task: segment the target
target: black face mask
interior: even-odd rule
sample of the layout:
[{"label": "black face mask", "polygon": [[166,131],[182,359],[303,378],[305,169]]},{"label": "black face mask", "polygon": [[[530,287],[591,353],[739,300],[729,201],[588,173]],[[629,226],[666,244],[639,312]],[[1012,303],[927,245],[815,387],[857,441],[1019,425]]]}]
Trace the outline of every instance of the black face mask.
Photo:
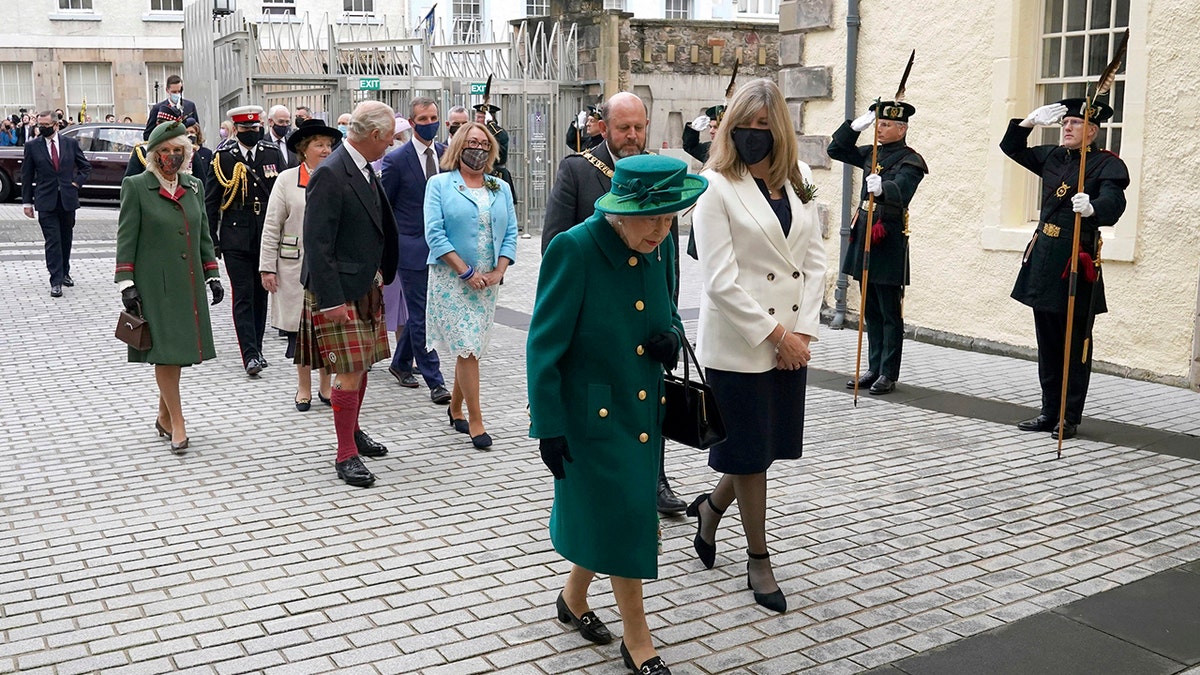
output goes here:
[{"label": "black face mask", "polygon": [[263,133],[261,129],[254,130],[240,131],[237,134],[238,141],[243,145],[247,147],[253,147],[263,138]]},{"label": "black face mask", "polygon": [[731,135],[735,148],[739,157],[745,164],[750,165],[756,164],[769,156],[773,150],[774,140],[771,130],[765,129],[739,128],[732,129]]},{"label": "black face mask", "polygon": [[273,125],[273,130],[276,136],[281,139],[285,137],[291,128],[290,125]]},{"label": "black face mask", "polygon": [[448,126],[448,132],[450,137],[453,137],[456,132],[461,128],[462,124],[456,124]]},{"label": "black face mask", "polygon": [[38,125],[38,131],[41,136],[47,137],[52,136],[55,132],[57,128],[56,126],[48,125]]}]

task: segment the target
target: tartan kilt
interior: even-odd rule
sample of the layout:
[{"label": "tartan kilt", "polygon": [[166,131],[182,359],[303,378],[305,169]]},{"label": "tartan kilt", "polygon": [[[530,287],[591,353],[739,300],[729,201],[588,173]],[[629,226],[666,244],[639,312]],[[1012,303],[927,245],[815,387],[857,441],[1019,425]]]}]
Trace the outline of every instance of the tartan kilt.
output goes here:
[{"label": "tartan kilt", "polygon": [[[383,316],[381,288],[373,284],[367,295],[348,306],[350,320],[342,324],[334,324],[316,305],[315,295],[305,289],[294,363],[319,368],[324,368],[333,373],[366,372],[373,364],[391,357],[388,336]],[[373,308],[372,317],[363,317],[364,308]]]}]

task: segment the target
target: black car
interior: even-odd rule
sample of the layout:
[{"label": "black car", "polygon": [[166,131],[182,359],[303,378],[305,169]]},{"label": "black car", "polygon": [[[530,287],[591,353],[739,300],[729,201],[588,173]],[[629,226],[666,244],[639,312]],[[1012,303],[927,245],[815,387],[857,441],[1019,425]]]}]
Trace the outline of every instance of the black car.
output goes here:
[{"label": "black car", "polygon": [[[130,154],[135,146],[142,142],[143,126],[131,124],[103,123],[88,123],[69,126],[58,133],[76,139],[92,167],[90,176],[80,191],[80,199],[84,201],[115,203],[119,202],[121,184]],[[0,203],[20,198],[21,184],[21,169],[24,147],[0,147]]]}]

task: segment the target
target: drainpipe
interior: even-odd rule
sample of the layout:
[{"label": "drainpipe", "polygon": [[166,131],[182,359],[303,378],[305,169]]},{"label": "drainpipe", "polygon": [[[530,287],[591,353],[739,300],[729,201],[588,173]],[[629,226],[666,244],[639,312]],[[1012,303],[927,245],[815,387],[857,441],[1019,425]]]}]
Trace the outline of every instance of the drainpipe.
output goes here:
[{"label": "drainpipe", "polygon": [[[860,20],[858,12],[859,0],[848,0],[846,69],[845,88],[845,119],[853,119],[855,115],[855,99],[857,68],[857,55]],[[851,219],[856,194],[853,189],[853,167],[848,164],[843,164],[842,173],[842,191],[843,199],[840,235],[841,243],[839,261],[839,269],[849,253],[851,226]],[[835,329],[842,329],[845,325],[847,309],[847,294],[849,283],[849,275],[839,272],[835,290],[835,313],[830,325]]]}]

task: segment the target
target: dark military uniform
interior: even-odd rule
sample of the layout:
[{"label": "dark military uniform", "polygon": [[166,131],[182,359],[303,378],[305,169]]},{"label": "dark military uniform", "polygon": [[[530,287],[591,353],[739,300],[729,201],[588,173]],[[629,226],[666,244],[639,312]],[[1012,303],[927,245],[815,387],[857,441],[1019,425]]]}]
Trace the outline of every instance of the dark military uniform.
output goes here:
[{"label": "dark military uniform", "polygon": [[707,162],[711,142],[700,142],[700,132],[696,131],[690,124],[685,124],[683,129],[682,140],[682,149],[698,161],[702,163]]},{"label": "dark military uniform", "polygon": [[[903,287],[909,284],[908,206],[928,168],[923,158],[902,140],[878,146],[876,171],[882,178],[882,194],[875,197],[874,219],[882,224],[885,234],[880,241],[872,243],[866,296],[861,300],[869,347],[869,372],[897,381],[900,371],[904,330],[902,313]],[[859,136],[846,121],[833,135],[827,151],[830,158],[864,169],[864,180],[860,192],[860,207],[855,216],[848,250],[840,271],[862,282],[864,236],[870,236],[874,225],[867,222],[867,201],[866,176],[873,172],[871,167],[872,145],[855,146]]]},{"label": "dark military uniform", "polygon": [[[1022,257],[1022,265],[1010,296],[1034,310],[1042,400],[1041,415],[1058,421],[1060,403],[1069,289],[1069,270],[1075,219],[1071,198],[1077,193],[1080,153],[1058,145],[1026,146],[1032,129],[1020,126],[1021,119],[1012,119],[1000,146],[1006,155],[1042,179],[1042,198],[1039,223]],[[1081,261],[1077,278],[1074,324],[1072,330],[1071,363],[1064,420],[1073,425],[1079,424],[1090,378],[1092,357],[1091,338],[1094,315],[1107,311],[1101,270],[1099,264],[1100,234],[1098,228],[1115,224],[1126,208],[1124,190],[1130,183],[1127,167],[1114,153],[1100,150],[1093,144],[1087,154],[1084,187],[1096,212],[1091,216],[1081,218],[1080,249],[1095,265],[1095,282],[1088,281]]]},{"label": "dark military uniform", "polygon": [[518,201],[516,187],[511,173],[506,167],[508,156],[509,136],[507,131],[493,119],[484,124],[496,139],[498,146],[498,158],[491,174],[507,183],[512,191],[514,206]]},{"label": "dark military uniform", "polygon": [[567,130],[564,141],[570,150],[577,153],[593,148],[604,141],[603,135],[588,136],[585,131],[578,128],[576,122],[572,121]]},{"label": "dark military uniform", "polygon": [[267,208],[267,201],[283,162],[277,147],[271,142],[260,140],[252,150],[253,157],[248,161],[241,143],[228,143],[220,147],[214,154],[205,189],[205,198],[212,238],[223,257],[232,287],[234,322],[244,365],[254,358],[262,360],[262,346],[267,313],[267,292],[262,286],[258,268],[261,239]]}]

